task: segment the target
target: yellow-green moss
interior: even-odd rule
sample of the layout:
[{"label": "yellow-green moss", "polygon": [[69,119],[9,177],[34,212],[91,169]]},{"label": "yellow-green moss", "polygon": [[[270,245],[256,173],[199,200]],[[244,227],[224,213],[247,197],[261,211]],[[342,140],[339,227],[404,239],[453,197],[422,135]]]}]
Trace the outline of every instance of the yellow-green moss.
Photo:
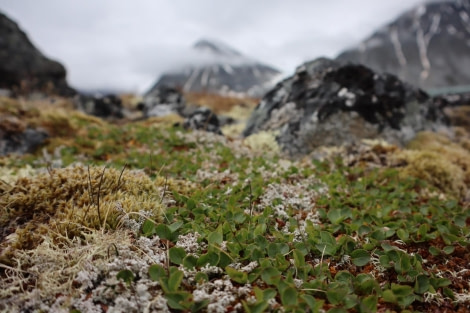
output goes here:
[{"label": "yellow-green moss", "polygon": [[151,181],[149,177],[142,172],[128,171],[121,172],[111,168],[105,170],[101,167],[90,167],[89,172],[86,167],[78,166],[62,169],[57,169],[32,177],[21,177],[13,185],[0,181],[0,229],[9,230],[0,235],[7,236],[13,231],[17,234],[12,242],[1,238],[0,245],[0,251],[4,250],[0,256],[0,262],[5,262],[5,246],[15,249],[31,249],[39,244],[41,235],[50,232],[55,232],[70,238],[79,235],[85,229],[115,229],[119,224],[121,219],[126,213],[137,212],[145,212],[146,216],[156,220],[162,220],[163,208],[161,202],[162,188],[158,189],[158,184],[164,185],[164,180]]},{"label": "yellow-green moss", "polygon": [[424,180],[436,187],[443,192],[459,198],[466,197],[466,195],[470,181],[470,152],[460,144],[453,141],[445,135],[429,132],[420,132],[407,146],[407,150],[399,152],[395,155],[395,164],[406,164],[400,171],[400,175],[403,177],[413,176]]},{"label": "yellow-green moss", "polygon": [[405,179],[411,176],[421,179],[445,193],[458,198],[465,196],[467,191],[466,181],[466,175],[463,169],[444,155],[431,151],[408,150],[396,154],[395,157],[398,164],[406,164],[399,172],[400,177]]}]

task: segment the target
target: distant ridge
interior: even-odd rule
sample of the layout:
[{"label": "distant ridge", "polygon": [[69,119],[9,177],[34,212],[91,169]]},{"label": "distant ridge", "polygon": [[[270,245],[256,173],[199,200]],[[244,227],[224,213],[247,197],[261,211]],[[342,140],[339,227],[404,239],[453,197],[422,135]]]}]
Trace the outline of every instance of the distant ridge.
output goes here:
[{"label": "distant ridge", "polygon": [[453,1],[439,1],[424,3],[404,13],[391,23],[379,29],[357,46],[343,52],[336,58],[339,60],[361,63],[379,72],[386,72],[391,73],[410,83],[427,90],[452,86],[470,85],[470,0],[455,0]]}]

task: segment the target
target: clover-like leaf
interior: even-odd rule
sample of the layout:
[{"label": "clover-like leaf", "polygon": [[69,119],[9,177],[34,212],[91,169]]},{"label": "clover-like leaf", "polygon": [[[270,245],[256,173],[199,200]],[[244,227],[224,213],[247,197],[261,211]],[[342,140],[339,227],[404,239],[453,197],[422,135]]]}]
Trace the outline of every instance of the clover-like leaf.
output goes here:
[{"label": "clover-like leaf", "polygon": [[352,262],[357,266],[363,266],[369,263],[371,257],[369,252],[363,249],[356,249],[358,250],[354,250],[351,254]]}]

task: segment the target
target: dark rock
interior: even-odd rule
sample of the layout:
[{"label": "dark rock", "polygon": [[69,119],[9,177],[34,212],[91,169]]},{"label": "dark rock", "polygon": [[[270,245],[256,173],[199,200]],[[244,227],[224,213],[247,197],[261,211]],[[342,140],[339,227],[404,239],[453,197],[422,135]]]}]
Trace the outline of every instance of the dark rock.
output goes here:
[{"label": "dark rock", "polygon": [[378,30],[357,46],[347,50],[340,54],[337,59],[341,61],[348,61],[363,64],[380,73],[386,72],[397,75],[401,79],[416,86],[429,90],[439,87],[463,85],[470,85],[470,0],[454,0],[452,1],[440,1],[426,2],[404,13],[392,22]]},{"label": "dark rock", "polygon": [[280,72],[274,68],[244,56],[239,52],[228,46],[219,42],[205,40],[201,40],[196,43],[193,48],[194,59],[192,64],[187,64],[182,66],[162,75],[149,92],[150,93],[163,86],[169,86],[180,89],[184,92],[208,92],[222,94],[241,94],[247,96],[260,97],[270,88],[271,88],[280,75]]},{"label": "dark rock", "polygon": [[4,88],[13,90],[17,93],[27,93],[37,91],[68,96],[76,94],[75,90],[68,86],[66,79],[66,71],[63,65],[57,62],[47,58],[33,45],[25,33],[19,28],[18,24],[11,20],[4,14],[0,12],[0,88]]},{"label": "dark rock", "polygon": [[161,86],[150,91],[144,96],[144,101],[138,108],[143,111],[144,117],[161,116],[172,114],[177,114],[184,115],[184,111],[186,103],[184,98],[181,92],[174,88],[165,86]]},{"label": "dark rock", "polygon": [[219,119],[215,113],[213,113],[210,109],[201,107],[197,109],[188,116],[183,123],[183,127],[187,129],[202,130],[215,133],[221,135],[222,135],[220,128],[220,124]]},{"label": "dark rock", "polygon": [[22,154],[34,152],[38,147],[45,143],[46,139],[49,137],[46,131],[39,129],[34,129],[28,127],[14,116],[2,116],[0,119],[0,155],[3,156],[10,154]]},{"label": "dark rock", "polygon": [[110,94],[105,96],[99,95],[95,96],[79,95],[75,97],[74,102],[77,109],[90,115],[93,115],[102,118],[123,118],[124,116],[123,110],[122,101],[119,97],[115,95]]},{"label": "dark rock", "polygon": [[307,154],[319,146],[335,146],[352,143],[361,139],[381,138],[396,144],[402,144],[413,138],[417,131],[437,129],[445,125],[446,119],[439,106],[424,92],[402,82],[395,76],[386,74],[380,75],[362,65],[344,64],[324,58],[305,63],[297,69],[295,75],[281,82],[273,89],[265,95],[252,114],[243,133],[244,137],[260,131],[278,131],[277,140],[281,148],[292,156]]}]

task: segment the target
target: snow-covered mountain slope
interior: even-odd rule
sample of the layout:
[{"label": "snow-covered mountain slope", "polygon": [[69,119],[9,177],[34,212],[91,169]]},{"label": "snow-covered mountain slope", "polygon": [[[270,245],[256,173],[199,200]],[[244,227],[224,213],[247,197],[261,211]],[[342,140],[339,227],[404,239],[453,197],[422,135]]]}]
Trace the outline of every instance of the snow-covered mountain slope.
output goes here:
[{"label": "snow-covered mountain slope", "polygon": [[397,75],[403,80],[425,89],[464,85],[470,85],[470,0],[454,0],[452,1],[437,1],[424,3],[404,13],[394,21],[381,28],[357,46],[342,53],[337,57],[338,60],[349,61],[361,63],[379,72],[387,72]]},{"label": "snow-covered mountain slope", "polygon": [[245,56],[231,47],[223,43],[213,40],[199,40],[193,47],[194,52],[198,57],[193,64],[186,65],[181,68],[176,68],[162,75],[154,85],[147,93],[148,96],[163,86],[178,88],[185,92],[199,92],[204,91],[222,94],[236,94],[249,96],[260,97],[279,80],[281,73],[276,69]]}]

